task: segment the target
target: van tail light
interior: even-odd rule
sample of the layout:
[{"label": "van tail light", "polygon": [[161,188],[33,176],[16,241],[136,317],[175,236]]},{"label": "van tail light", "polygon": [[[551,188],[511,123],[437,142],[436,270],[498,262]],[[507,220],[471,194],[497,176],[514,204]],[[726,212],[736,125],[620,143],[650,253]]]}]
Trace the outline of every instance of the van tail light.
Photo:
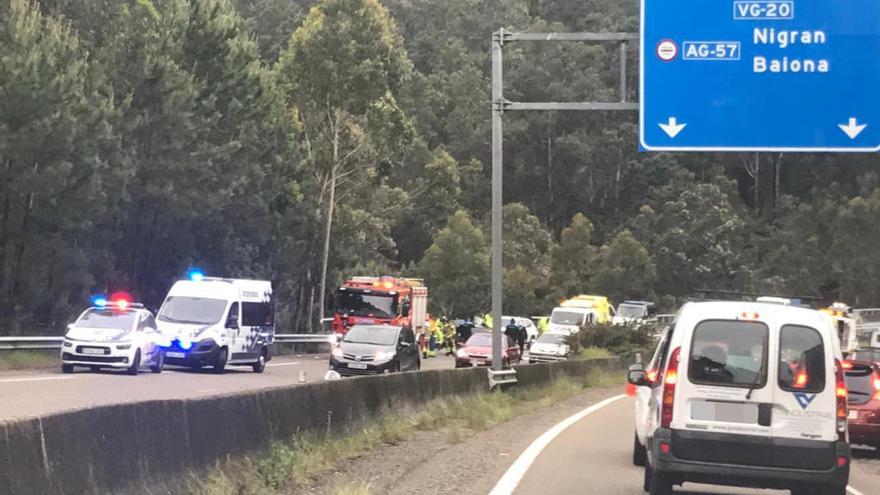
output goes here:
[{"label": "van tail light", "polygon": [[677,381],[680,352],[681,348],[677,347],[672,352],[664,379],[663,386],[661,417],[661,428],[669,428],[672,420],[674,403],[675,389]]},{"label": "van tail light", "polygon": [[843,367],[840,361],[835,358],[836,404],[836,414],[838,438],[842,441],[847,441],[847,418],[848,412],[847,399],[848,393],[845,382],[844,376]]}]

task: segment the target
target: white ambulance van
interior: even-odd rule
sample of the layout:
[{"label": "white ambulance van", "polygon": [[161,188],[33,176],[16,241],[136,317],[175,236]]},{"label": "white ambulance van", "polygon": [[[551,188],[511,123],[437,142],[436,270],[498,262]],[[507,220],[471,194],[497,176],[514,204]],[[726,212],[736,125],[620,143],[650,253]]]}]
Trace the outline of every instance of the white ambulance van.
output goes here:
[{"label": "white ambulance van", "polygon": [[791,490],[794,495],[845,495],[851,458],[847,426],[847,391],[844,380],[840,345],[829,317],[811,309],[776,303],[729,302],[692,302],[683,306],[672,323],[663,331],[652,360],[644,366],[639,363],[630,368],[628,381],[636,386],[634,464],[645,466],[645,490],[654,495],[671,495],[673,485],[688,482]]},{"label": "white ambulance van", "polygon": [[161,307],[156,318],[159,330],[170,342],[164,353],[166,364],[198,368],[208,366],[218,373],[222,373],[227,365],[251,366],[256,373],[262,373],[271,357],[270,346],[274,337],[274,308],[271,283],[267,281],[205,277],[198,275],[189,280],[180,280],[173,285]]}]

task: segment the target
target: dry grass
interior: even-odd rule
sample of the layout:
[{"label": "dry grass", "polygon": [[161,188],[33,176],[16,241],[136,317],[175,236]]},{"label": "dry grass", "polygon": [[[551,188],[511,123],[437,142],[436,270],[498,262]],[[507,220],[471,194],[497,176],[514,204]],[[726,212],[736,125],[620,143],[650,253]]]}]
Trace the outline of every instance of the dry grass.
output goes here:
[{"label": "dry grass", "polygon": [[[609,386],[622,383],[621,377],[606,372],[594,371],[582,381],[575,381],[569,378],[558,379],[548,387],[526,389],[511,393],[493,392],[432,400],[417,410],[396,411],[369,422],[361,429],[348,435],[322,437],[314,435],[303,435],[288,442],[280,442],[273,445],[268,456],[261,460],[247,459],[230,470],[219,464],[206,476],[192,479],[190,492],[199,495],[265,495],[277,492],[287,486],[302,486],[342,462],[360,456],[384,444],[395,444],[407,438],[416,431],[447,429],[446,441],[451,444],[460,443],[470,432],[484,430],[496,424],[507,421],[526,411],[555,404],[574,396],[589,387]],[[373,492],[368,484],[353,484],[342,487],[336,493],[342,495],[368,495]]]},{"label": "dry grass", "polygon": [[50,368],[56,366],[60,366],[60,359],[57,351],[49,351],[15,350],[10,351],[4,350],[0,352],[0,371],[10,370]]}]

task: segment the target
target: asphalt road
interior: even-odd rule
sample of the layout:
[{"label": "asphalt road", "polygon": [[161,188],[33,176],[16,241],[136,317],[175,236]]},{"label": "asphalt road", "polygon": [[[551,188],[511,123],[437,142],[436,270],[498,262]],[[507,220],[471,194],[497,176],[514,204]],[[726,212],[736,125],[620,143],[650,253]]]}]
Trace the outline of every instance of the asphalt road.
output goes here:
[{"label": "asphalt road", "polygon": [[[635,466],[631,463],[633,429],[632,424],[633,401],[630,397],[614,402],[596,411],[573,424],[548,444],[526,472],[514,493],[518,495],[541,493],[593,493],[607,495],[644,495],[642,489],[643,469]],[[880,494],[880,455],[872,451],[858,449],[851,473],[850,493],[854,495]],[[712,494],[761,495],[787,494],[788,491],[744,489],[686,483],[681,487],[676,487],[676,493],[692,495]]]},{"label": "asphalt road", "polygon": [[[60,367],[52,370],[5,372],[0,374],[0,421],[45,415],[62,411],[87,408],[104,405],[152,400],[198,398],[258,389],[299,384],[300,372],[304,372],[307,383],[322,381],[328,367],[328,354],[307,354],[278,357],[269,362],[264,373],[256,374],[248,367],[229,367],[224,375],[216,375],[206,369],[198,371],[168,366],[162,374],[153,374],[146,370],[136,377],[115,371],[92,372],[78,367],[74,374],[61,374]],[[451,357],[439,357],[423,359],[422,370],[452,368],[455,364]]]}]

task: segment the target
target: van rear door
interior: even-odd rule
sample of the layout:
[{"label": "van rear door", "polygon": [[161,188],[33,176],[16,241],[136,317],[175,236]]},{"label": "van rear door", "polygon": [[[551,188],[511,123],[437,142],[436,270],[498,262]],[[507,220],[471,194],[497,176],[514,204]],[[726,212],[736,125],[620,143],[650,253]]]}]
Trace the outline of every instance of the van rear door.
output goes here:
[{"label": "van rear door", "polygon": [[817,321],[797,321],[790,319],[781,322],[778,334],[778,351],[775,357],[776,374],[773,385],[776,393],[772,414],[772,432],[774,439],[773,466],[803,469],[831,469],[836,461],[834,443],[837,438],[836,425],[835,364],[831,329]]},{"label": "van rear door", "polygon": [[692,333],[681,342],[681,358],[675,395],[672,448],[676,457],[697,461],[749,465],[770,465],[772,458],[772,434],[770,413],[774,399],[774,388],[768,381],[773,341],[770,337],[773,323],[755,312],[749,311],[744,313],[716,314],[695,324]]}]

